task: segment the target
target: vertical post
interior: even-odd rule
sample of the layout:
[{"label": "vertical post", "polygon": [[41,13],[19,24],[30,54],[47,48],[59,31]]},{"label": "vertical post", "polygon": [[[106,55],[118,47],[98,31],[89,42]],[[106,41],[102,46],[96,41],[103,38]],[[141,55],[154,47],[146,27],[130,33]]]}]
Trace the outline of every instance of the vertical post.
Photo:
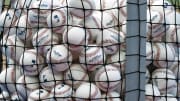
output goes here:
[{"label": "vertical post", "polygon": [[145,79],[146,53],[146,6],[147,8],[146,0],[127,0],[127,32],[126,43],[127,47],[126,52],[126,65],[125,76],[126,82],[125,80],[126,85],[125,94],[125,101],[145,101]]}]

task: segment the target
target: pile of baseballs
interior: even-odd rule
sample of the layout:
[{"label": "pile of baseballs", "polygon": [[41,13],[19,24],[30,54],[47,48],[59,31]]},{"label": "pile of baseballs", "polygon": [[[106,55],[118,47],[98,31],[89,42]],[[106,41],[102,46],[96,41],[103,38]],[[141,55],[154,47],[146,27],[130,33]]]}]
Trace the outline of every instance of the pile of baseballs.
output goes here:
[{"label": "pile of baseballs", "polygon": [[[103,101],[121,101],[123,98],[124,87],[125,53],[125,39],[126,33],[124,33],[119,25],[126,20],[126,10],[125,8],[126,0],[113,1],[105,0],[101,2],[94,0],[17,0],[13,7],[5,10],[0,15],[0,31],[2,31],[3,37],[1,41],[2,49],[1,47],[2,53],[6,56],[7,66],[0,74],[0,87],[2,91],[0,99],[28,101],[36,101],[40,100],[47,101]],[[119,10],[107,10],[119,6],[124,8]],[[118,14],[118,13],[120,13],[120,20]],[[99,10],[104,10],[103,12]]]},{"label": "pile of baseballs", "polygon": [[180,67],[179,63],[180,57],[179,53],[180,31],[180,25],[178,25],[178,19],[176,15],[180,14],[179,12],[176,12],[175,7],[167,0],[148,0],[147,21],[147,32],[146,53],[146,88],[145,86],[146,92],[146,100],[149,101],[179,101],[180,93],[179,86],[180,88],[180,76],[179,67]]},{"label": "pile of baseballs", "polygon": [[[43,100],[44,101],[117,101],[121,101],[124,99],[125,81],[125,75],[126,47],[125,40],[126,36],[127,12],[127,0],[16,0],[16,2],[12,8],[6,9],[0,14],[0,30],[3,35],[3,37],[0,43],[2,46],[1,50],[7,61],[7,67],[0,74],[0,87],[3,91],[0,95],[0,99],[12,100],[31,101]],[[179,66],[180,57],[179,53],[180,31],[180,26],[176,25],[178,23],[175,16],[179,14],[172,5],[172,4],[165,0],[148,0],[147,15],[147,22],[146,63],[146,83],[145,87],[146,101],[165,101],[166,97],[170,101],[177,101],[178,96],[180,96],[180,77]]]}]

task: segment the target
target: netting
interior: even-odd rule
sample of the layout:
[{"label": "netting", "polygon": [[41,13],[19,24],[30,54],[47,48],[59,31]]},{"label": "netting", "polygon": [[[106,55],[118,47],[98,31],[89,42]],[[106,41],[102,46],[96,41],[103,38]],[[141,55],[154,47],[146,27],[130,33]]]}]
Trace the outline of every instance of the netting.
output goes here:
[{"label": "netting", "polygon": [[1,47],[1,62],[0,85],[1,91],[0,96],[0,100],[33,101],[43,100],[44,101],[130,101],[179,101],[180,97],[180,86],[179,81],[180,77],[179,66],[179,58],[180,10],[180,0],[91,0],[6,0],[2,0],[2,11],[0,15]]},{"label": "netting", "polygon": [[[39,101],[37,100],[52,101],[106,101],[115,100],[120,101],[124,99],[125,75],[125,38],[126,34],[122,30],[122,25],[125,25],[127,15],[126,12],[126,1],[124,0],[67,0],[16,0],[6,1],[4,0],[2,10],[0,17],[1,38],[2,66],[0,76],[1,94],[0,96],[1,100]],[[7,2],[11,2],[9,6]]]}]

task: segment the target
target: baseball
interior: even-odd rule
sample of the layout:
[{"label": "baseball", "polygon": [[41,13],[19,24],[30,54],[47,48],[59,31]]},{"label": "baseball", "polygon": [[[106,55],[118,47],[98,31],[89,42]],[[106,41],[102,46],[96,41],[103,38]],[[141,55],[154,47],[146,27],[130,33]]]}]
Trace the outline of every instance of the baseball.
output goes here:
[{"label": "baseball", "polygon": [[16,91],[16,87],[14,86],[16,86],[16,82],[21,75],[20,70],[17,68],[16,68],[10,67],[12,68],[7,68],[3,70],[0,74],[0,81],[1,85],[5,87],[7,90],[8,91],[11,93],[15,92]]},{"label": "baseball", "polygon": [[158,54],[156,54],[157,52],[156,53],[157,50],[155,48],[154,43],[146,42],[146,66],[147,66],[152,63],[152,61],[156,58],[154,57]]},{"label": "baseball", "polygon": [[156,41],[160,41],[162,40],[162,36],[166,35],[165,34],[166,27],[170,27],[168,25],[164,26],[164,22],[163,13],[159,11],[155,11],[150,9],[151,10],[147,10],[147,24],[148,28],[147,29],[147,37],[149,40]]},{"label": "baseball", "polygon": [[99,101],[101,97],[101,93],[98,87],[92,83],[84,83],[82,84],[77,88],[75,93],[75,97],[77,97],[76,100],[77,101],[85,101],[89,100],[94,101]]},{"label": "baseball", "polygon": [[100,98],[104,98],[100,101],[121,101],[119,93],[115,92],[109,92],[101,95],[103,96]]},{"label": "baseball", "polygon": [[157,101],[178,101],[177,98],[178,97],[171,94],[164,94],[162,95],[161,96],[160,100]]},{"label": "baseball", "polygon": [[114,15],[118,22],[119,19],[119,23],[123,24],[122,23],[127,19],[127,9],[126,11],[127,7],[127,0],[119,0],[119,2],[114,2],[113,7],[114,8],[120,7],[119,8],[121,9],[113,9],[112,11]]},{"label": "baseball", "polygon": [[44,58],[40,55],[39,55],[35,49],[31,49],[24,51],[21,56],[19,62],[20,68],[22,68],[23,75],[24,74],[30,76],[34,76],[39,74],[40,70],[41,71],[45,64]]},{"label": "baseball", "polygon": [[82,18],[88,17],[93,13],[93,9],[97,8],[95,6],[95,2],[92,0],[70,0],[68,1],[68,5],[70,8],[69,9],[71,14],[76,17],[80,18],[84,19]]},{"label": "baseball", "polygon": [[12,36],[8,36],[6,37],[5,35],[1,41],[2,49],[2,53],[9,58],[13,59],[14,61],[18,62],[20,58],[22,53],[23,53],[25,49],[24,50],[24,45],[22,41],[15,35],[10,35]]},{"label": "baseball", "polygon": [[15,27],[14,27],[17,17],[15,15],[15,10],[13,9],[7,9],[3,11],[0,15],[0,31],[4,31],[4,33],[8,33],[11,35],[11,34],[15,34],[13,33],[9,33],[9,31],[11,26],[13,30],[14,29],[15,31]]},{"label": "baseball", "polygon": [[60,2],[60,0],[37,0],[33,2],[32,3],[29,8],[30,8],[28,12],[28,21],[31,25],[33,27],[47,27],[47,20],[46,22],[47,17],[51,12],[51,10],[59,7],[63,7],[62,6]]},{"label": "baseball", "polygon": [[89,81],[89,77],[86,70],[79,64],[73,64],[70,66],[70,70],[69,68],[66,72],[65,70],[64,77],[65,83],[72,86],[74,88],[78,88],[80,84],[82,84],[84,82],[88,82]]},{"label": "baseball", "polygon": [[2,91],[0,95],[0,100],[3,101],[5,100],[3,99],[9,100],[10,98],[10,94],[6,91]]},{"label": "baseball", "polygon": [[171,70],[167,69],[155,69],[157,70],[153,71],[152,76],[152,80],[153,84],[157,86],[161,94],[165,94],[168,93],[173,95],[176,96],[177,92],[177,85],[176,78],[174,74]]},{"label": "baseball", "polygon": [[175,55],[175,51],[173,47],[165,43],[155,43],[154,46],[156,50],[157,53],[155,53],[156,55],[155,54],[153,64],[158,68],[166,68],[171,66],[173,62],[171,61],[174,61],[176,53]]},{"label": "baseball", "polygon": [[99,34],[97,37],[96,43],[99,45],[101,45],[105,48],[104,49],[105,54],[112,54],[116,53],[119,49],[121,47],[119,47],[124,41],[125,43],[125,36],[123,32],[119,32],[113,29],[105,29],[104,31],[103,29],[103,34]]},{"label": "baseball", "polygon": [[113,90],[117,89],[118,86],[121,82],[121,74],[117,68],[111,65],[107,65],[102,67],[96,72],[95,76],[95,80],[96,84],[102,91],[106,92],[111,91],[115,91]]},{"label": "baseball", "polygon": [[42,88],[48,91],[52,91],[50,90],[55,87],[55,85],[62,83],[63,77],[62,73],[55,73],[51,68],[47,67],[46,67],[40,72],[39,76],[40,84]]},{"label": "baseball", "polygon": [[30,25],[26,20],[27,20],[27,15],[25,15],[21,16],[16,22],[17,26],[17,35],[19,38],[20,39],[24,41],[27,40],[32,40],[32,38],[33,34],[32,29]]},{"label": "baseball", "polygon": [[94,0],[96,7],[97,10],[106,10],[113,9],[113,4],[118,1],[114,0],[101,0],[103,1],[99,0]]},{"label": "baseball", "polygon": [[22,75],[18,80],[16,86],[17,94],[18,94],[22,97],[24,98],[22,99],[27,99],[27,98],[32,91],[39,88],[39,79],[37,77],[33,76],[28,76]]},{"label": "baseball", "polygon": [[100,19],[97,18],[97,14],[95,12],[92,14],[93,15],[81,21],[80,24],[87,28],[86,30],[88,30],[90,34],[92,42],[93,41],[95,41],[97,37],[97,35],[102,33],[101,27],[102,29],[103,27],[101,24],[101,23]]},{"label": "baseball", "polygon": [[146,94],[145,98],[146,100],[144,101],[159,101],[160,97],[158,96],[160,96],[160,92],[157,86],[153,84],[146,84],[145,87],[145,96]]},{"label": "baseball", "polygon": [[49,101],[49,92],[43,89],[37,89],[32,92],[30,94],[27,101]]},{"label": "baseball", "polygon": [[116,54],[110,55],[111,56],[107,58],[107,63],[113,65],[113,66],[118,68],[122,74],[124,74],[125,68],[125,61],[126,55],[125,57],[126,53],[123,51],[117,51],[119,52],[114,53]]},{"label": "baseball", "polygon": [[178,80],[179,83],[180,81],[180,71],[179,73],[180,68],[179,59],[180,59],[180,55],[178,56],[176,56],[174,62],[173,63],[169,68],[174,74]]},{"label": "baseball", "polygon": [[[117,26],[118,24],[116,19],[115,18],[115,17],[111,11],[110,13],[107,9],[107,11],[97,11],[93,13],[93,16],[100,20],[101,23],[100,24],[102,23],[104,29],[105,28],[113,28]],[[105,1],[109,1],[111,0],[107,0]]]},{"label": "baseball", "polygon": [[47,23],[48,27],[52,28],[53,32],[58,34],[62,34],[64,32],[66,23],[68,22],[66,21],[70,19],[67,19],[67,12],[65,8],[58,8],[54,10],[47,16]]},{"label": "baseball", "polygon": [[105,63],[106,57],[104,53],[102,48],[97,46],[98,45],[92,44],[90,45],[88,45],[85,50],[81,51],[80,55],[79,56],[79,61],[83,68],[87,69],[89,71],[94,71],[95,69],[100,67]]},{"label": "baseball", "polygon": [[56,45],[54,46],[49,50],[47,54],[46,59],[47,62],[49,67],[58,72],[60,71],[64,71],[68,69],[72,62],[72,55],[70,51],[63,45]]},{"label": "baseball", "polygon": [[38,31],[33,35],[32,44],[33,46],[38,52],[39,53],[46,57],[46,55],[48,51],[51,47],[51,45],[57,44],[59,43],[59,39],[55,33],[54,32],[53,34],[51,29],[50,29],[45,28],[41,29]]},{"label": "baseball", "polygon": [[13,93],[11,97],[11,101],[24,101],[23,97],[20,95],[16,93]]},{"label": "baseball", "polygon": [[50,99],[51,97],[50,101],[73,101],[72,98],[74,93],[73,89],[69,86],[64,84],[59,84],[57,85],[51,90],[50,95]]},{"label": "baseball", "polygon": [[68,44],[69,49],[73,51],[79,51],[83,50],[85,44],[86,46],[88,43],[89,38],[90,40],[90,33],[86,30],[82,28],[79,26],[75,27],[71,27],[70,29],[68,29],[67,33],[65,30],[65,33],[63,35],[63,42],[67,44]]}]

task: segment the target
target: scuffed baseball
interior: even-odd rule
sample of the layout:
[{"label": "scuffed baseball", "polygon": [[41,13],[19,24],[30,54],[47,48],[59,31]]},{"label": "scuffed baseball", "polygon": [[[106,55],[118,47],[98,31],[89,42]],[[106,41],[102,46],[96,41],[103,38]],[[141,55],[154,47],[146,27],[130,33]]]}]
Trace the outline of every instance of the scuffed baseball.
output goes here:
[{"label": "scuffed baseball", "polygon": [[96,41],[96,44],[100,45],[104,47],[104,50],[105,54],[113,54],[117,52],[120,48],[121,44],[125,42],[125,36],[123,32],[119,32],[113,29],[104,29],[103,32],[103,34],[98,34]]},{"label": "scuffed baseball", "polygon": [[46,55],[48,51],[51,47],[51,45],[57,44],[59,43],[59,39],[55,33],[52,33],[52,29],[44,28],[43,28],[39,30],[33,35],[32,43],[33,47],[38,51],[38,53],[42,54],[43,56],[47,56]]},{"label": "scuffed baseball", "polygon": [[80,84],[82,84],[84,82],[88,82],[89,80],[89,75],[88,75],[86,70],[79,64],[73,64],[70,66],[70,70],[69,68],[66,72],[65,70],[64,77],[65,83],[72,86],[74,88],[78,88]]},{"label": "scuffed baseball", "polygon": [[109,93],[102,94],[102,100],[100,101],[121,101],[119,93],[115,92],[107,92]]},{"label": "scuffed baseball", "polygon": [[80,27],[82,26],[78,26],[76,27],[72,27],[70,28],[66,31],[65,32],[63,35],[63,42],[66,44],[68,44],[69,49],[73,51],[80,51],[84,49],[84,45],[87,45],[88,44],[88,40],[90,40],[91,36],[90,38],[90,33],[86,30],[82,28]]},{"label": "scuffed baseball", "polygon": [[175,50],[174,49],[171,45],[161,42],[163,43],[155,43],[154,46],[156,50],[157,53],[155,53],[156,55],[155,54],[153,64],[158,68],[166,68],[171,66],[173,62],[171,61],[174,61],[176,53],[175,55]]},{"label": "scuffed baseball", "polygon": [[39,80],[36,76],[30,76],[22,75],[17,81],[16,88],[18,96],[19,94],[22,98],[23,96],[23,99],[27,99],[30,93],[34,90],[39,88],[40,87]]},{"label": "scuffed baseball", "polygon": [[49,50],[47,54],[46,59],[47,62],[49,67],[58,72],[67,70],[71,64],[72,62],[72,57],[73,59],[71,52],[63,45],[56,45],[54,46]]},{"label": "scuffed baseball", "polygon": [[42,88],[48,91],[52,91],[50,90],[53,89],[56,85],[61,83],[63,79],[63,73],[59,72],[60,73],[55,73],[55,71],[54,71],[50,68],[49,67],[45,67],[40,73],[39,76],[40,84]]},{"label": "scuffed baseball", "polygon": [[176,78],[174,74],[171,70],[167,69],[156,69],[156,70],[152,72],[152,80],[153,84],[157,86],[161,94],[165,94],[168,93],[173,95],[176,96],[177,92],[177,85]]},{"label": "scuffed baseball", "polygon": [[93,44],[89,44],[86,48],[85,50],[81,51],[80,55],[79,56],[79,62],[82,66],[84,68],[88,70],[89,71],[93,71],[97,68],[101,67],[105,62],[106,58],[106,55],[104,53],[102,48],[97,46],[98,45]]},{"label": "scuffed baseball", "polygon": [[111,55],[107,58],[107,63],[113,65],[113,66],[118,68],[122,74],[124,74],[125,68],[125,63],[126,55],[125,57],[126,53],[123,51],[117,51],[115,54]]},{"label": "scuffed baseball", "polygon": [[12,36],[8,36],[6,37],[5,35],[1,41],[2,49],[2,53],[9,58],[13,59],[15,62],[18,62],[20,58],[22,53],[27,49],[23,47],[25,46],[24,45],[22,41],[15,35],[10,35]]},{"label": "scuffed baseball", "polygon": [[160,92],[157,86],[153,84],[146,84],[145,87],[145,98],[146,100],[144,101],[159,101],[160,97],[158,96],[160,96]]},{"label": "scuffed baseball", "polygon": [[27,101],[49,101],[49,92],[43,89],[37,89],[32,92],[30,94]]},{"label": "scuffed baseball", "polygon": [[99,89],[95,84],[91,83],[84,83],[82,84],[77,88],[75,93],[75,97],[77,97],[75,101],[87,101],[88,100],[99,101],[101,97],[101,93]]},{"label": "scuffed baseball", "polygon": [[25,51],[24,51],[21,56],[19,62],[20,68],[22,68],[22,73],[29,76],[33,76],[38,75],[40,71],[41,71],[45,64],[44,58],[39,54],[37,52],[35,49],[30,49]]},{"label": "scuffed baseball", "polygon": [[95,6],[95,2],[92,0],[68,0],[68,5],[70,8],[69,9],[71,14],[76,17],[83,19],[83,18],[88,17],[93,13],[93,9],[97,8]]},{"label": "scuffed baseball", "polygon": [[3,70],[0,74],[0,82],[2,86],[5,86],[3,87],[7,89],[7,92],[8,90],[11,94],[12,93],[16,91],[16,83],[18,79],[21,75],[20,70],[17,68],[16,68],[10,67],[12,68],[7,68]]},{"label": "scuffed baseball", "polygon": [[113,90],[117,89],[118,85],[120,85],[121,81],[121,74],[117,68],[111,65],[105,65],[107,66],[103,66],[96,72],[95,76],[95,80],[96,84],[102,91],[106,92],[111,91],[115,91]]},{"label": "scuffed baseball", "polygon": [[65,8],[58,8],[54,10],[47,16],[47,23],[48,27],[52,28],[52,29],[54,33],[58,33],[58,34],[62,35],[62,34],[64,31],[66,27],[65,27],[67,23],[67,20],[70,20],[68,19],[67,18],[67,12]]},{"label": "scuffed baseball", "polygon": [[72,99],[74,92],[71,86],[70,86],[63,84],[59,84],[57,85],[51,90],[50,95],[50,99],[51,97],[50,101],[74,101]]}]

